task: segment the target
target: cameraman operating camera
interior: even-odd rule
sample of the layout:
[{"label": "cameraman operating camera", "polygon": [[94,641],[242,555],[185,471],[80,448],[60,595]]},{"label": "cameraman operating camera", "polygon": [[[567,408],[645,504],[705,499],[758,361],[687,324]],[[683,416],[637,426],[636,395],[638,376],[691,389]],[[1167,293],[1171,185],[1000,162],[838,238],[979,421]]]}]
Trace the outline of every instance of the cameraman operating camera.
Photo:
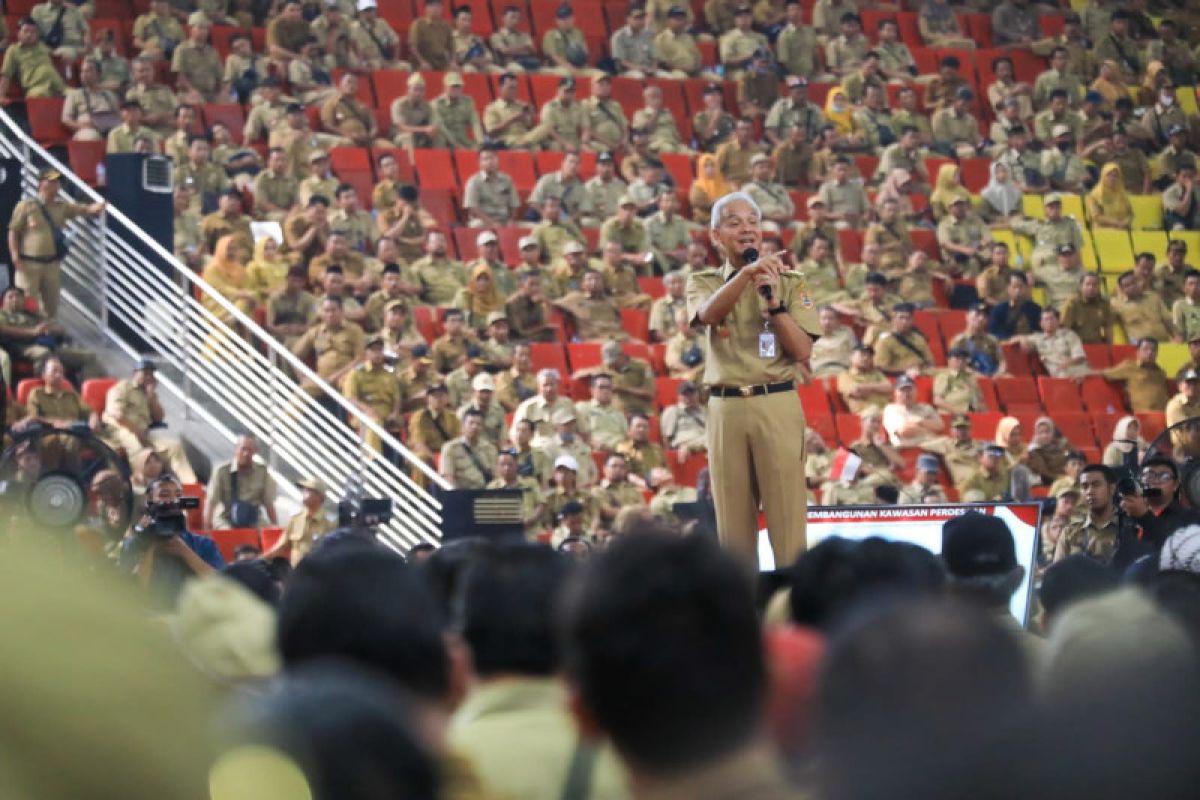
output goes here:
[{"label": "cameraman operating camera", "polygon": [[1137,546],[1137,556],[1156,553],[1169,536],[1178,529],[1200,522],[1200,515],[1182,506],[1178,500],[1179,478],[1177,465],[1168,458],[1151,458],[1142,463],[1140,471],[1140,482],[1130,480],[1118,482],[1119,506],[1124,513],[1139,526]]},{"label": "cameraman operating camera", "polygon": [[186,531],[182,485],[173,475],[165,474],[156,479],[147,489],[147,502],[141,517],[131,528],[122,545],[119,560],[122,568],[138,576],[141,584],[168,605],[173,605],[185,581],[192,576],[202,576],[224,567],[224,562],[213,540]]}]

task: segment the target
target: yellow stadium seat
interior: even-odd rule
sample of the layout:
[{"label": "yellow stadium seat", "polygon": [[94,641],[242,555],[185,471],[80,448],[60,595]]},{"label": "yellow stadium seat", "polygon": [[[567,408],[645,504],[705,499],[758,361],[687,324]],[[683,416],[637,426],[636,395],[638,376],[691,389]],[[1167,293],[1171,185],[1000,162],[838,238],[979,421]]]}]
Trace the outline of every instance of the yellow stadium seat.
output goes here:
[{"label": "yellow stadium seat", "polygon": [[1094,228],[1092,232],[1095,249],[1102,269],[1106,273],[1121,272],[1132,268],[1134,261],[1134,255],[1129,233],[1122,230],[1107,228]]},{"label": "yellow stadium seat", "polygon": [[1122,325],[1119,323],[1115,323],[1113,331],[1113,344],[1125,344],[1129,343],[1129,340]]},{"label": "yellow stadium seat", "polygon": [[1063,196],[1062,210],[1064,215],[1075,219],[1081,226],[1086,225],[1086,217],[1084,205],[1081,196],[1064,192]]},{"label": "yellow stadium seat", "polygon": [[1029,194],[1025,194],[1022,199],[1023,205],[1023,212],[1026,217],[1037,219],[1044,219],[1044,213],[1043,198],[1039,195]]},{"label": "yellow stadium seat", "polygon": [[1099,263],[1090,231],[1086,227],[1082,227],[1081,232],[1083,241],[1083,245],[1080,251],[1081,264],[1087,269],[1091,271],[1099,271]]},{"label": "yellow stadium seat", "polygon": [[1044,287],[1037,286],[1032,289],[1031,294],[1032,301],[1044,308],[1047,304],[1046,291]]},{"label": "yellow stadium seat", "polygon": [[1196,87],[1190,86],[1176,87],[1176,95],[1180,104],[1181,109],[1189,116],[1200,114],[1200,105],[1197,100],[1197,92]]},{"label": "yellow stadium seat", "polygon": [[1182,241],[1187,245],[1189,259],[1195,259],[1200,252],[1200,231],[1172,231],[1167,233],[1168,239],[1177,239]]},{"label": "yellow stadium seat", "polygon": [[1087,0],[1070,0],[1070,6],[1074,11],[1082,13],[1087,4]]},{"label": "yellow stadium seat", "polygon": [[1026,237],[1017,235],[1009,229],[999,229],[992,231],[994,241],[1001,243],[1005,243],[1009,248],[1010,254],[1015,262],[1018,258],[1023,261],[1027,261],[1031,253],[1031,249]]},{"label": "yellow stadium seat", "polygon": [[1150,252],[1154,254],[1157,264],[1165,260],[1168,241],[1167,235],[1160,231],[1133,230],[1132,235],[1132,244],[1134,253]]},{"label": "yellow stadium seat", "polygon": [[1161,199],[1159,195],[1129,195],[1134,214],[1133,228],[1140,230],[1163,230],[1163,208]]},{"label": "yellow stadium seat", "polygon": [[1185,364],[1191,361],[1187,344],[1168,342],[1160,342],[1158,350],[1157,363],[1169,377],[1175,376]]}]

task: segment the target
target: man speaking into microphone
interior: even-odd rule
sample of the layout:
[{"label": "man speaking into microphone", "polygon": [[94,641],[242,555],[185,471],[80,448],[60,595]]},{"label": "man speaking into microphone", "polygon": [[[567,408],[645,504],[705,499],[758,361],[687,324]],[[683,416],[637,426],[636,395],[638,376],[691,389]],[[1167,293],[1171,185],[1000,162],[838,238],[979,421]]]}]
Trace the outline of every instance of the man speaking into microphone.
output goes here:
[{"label": "man speaking into microphone", "polygon": [[788,567],[806,546],[806,490],[804,472],[805,417],[795,386],[796,364],[807,358],[820,330],[817,312],[801,274],[790,270],[777,255],[760,259],[761,210],[750,196],[737,191],[720,199],[712,208],[710,237],[724,260],[721,267],[691,274],[686,295],[690,323],[701,331],[708,346],[703,380],[709,388],[708,453],[719,536],[723,544],[757,562],[758,507],[764,512],[776,568]]}]

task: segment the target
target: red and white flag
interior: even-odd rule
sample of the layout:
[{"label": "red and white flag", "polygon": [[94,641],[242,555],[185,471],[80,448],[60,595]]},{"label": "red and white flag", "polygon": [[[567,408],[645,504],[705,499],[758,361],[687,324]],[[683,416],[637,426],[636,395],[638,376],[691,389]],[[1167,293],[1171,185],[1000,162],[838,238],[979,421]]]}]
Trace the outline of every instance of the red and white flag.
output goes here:
[{"label": "red and white flag", "polygon": [[858,455],[847,449],[840,447],[832,460],[829,478],[834,481],[852,481],[856,475],[862,460]]}]

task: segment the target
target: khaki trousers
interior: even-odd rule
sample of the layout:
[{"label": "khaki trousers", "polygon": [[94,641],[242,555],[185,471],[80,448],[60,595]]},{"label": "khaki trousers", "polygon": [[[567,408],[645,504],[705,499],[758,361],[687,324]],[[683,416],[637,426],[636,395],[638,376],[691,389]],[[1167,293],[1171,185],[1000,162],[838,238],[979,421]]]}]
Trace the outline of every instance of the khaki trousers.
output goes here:
[{"label": "khaki trousers", "polygon": [[711,397],[709,401],[708,441],[709,465],[719,536],[721,543],[757,564],[758,511],[761,504],[777,568],[789,567],[806,547],[807,495],[804,470],[805,421],[800,400],[795,390],[744,398]]},{"label": "khaki trousers", "polygon": [[[198,481],[184,448],[181,439],[161,429],[151,429],[148,433],[154,449],[163,460],[168,470],[184,484],[193,484]],[[115,445],[123,449],[128,457],[142,449],[143,445],[128,429],[115,425],[108,425],[103,438],[111,445]]]},{"label": "khaki trousers", "polygon": [[15,285],[25,291],[26,295],[38,301],[40,310],[49,318],[56,318],[61,288],[61,262],[37,262],[27,259],[23,263],[23,269],[15,272]]}]

